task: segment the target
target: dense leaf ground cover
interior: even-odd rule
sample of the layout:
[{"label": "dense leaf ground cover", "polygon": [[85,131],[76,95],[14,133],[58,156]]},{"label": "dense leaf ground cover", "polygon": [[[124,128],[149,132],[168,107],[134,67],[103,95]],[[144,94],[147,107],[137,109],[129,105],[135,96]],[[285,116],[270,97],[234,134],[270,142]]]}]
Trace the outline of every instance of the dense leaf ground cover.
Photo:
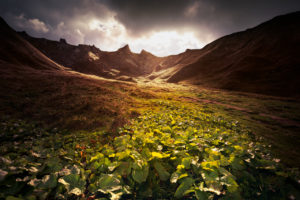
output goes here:
[{"label": "dense leaf ground cover", "polygon": [[3,121],[1,125],[0,170],[0,198],[8,200],[26,199],[30,200],[39,199],[296,199],[300,198],[299,193],[299,175],[297,170],[286,169],[280,163],[279,159],[274,158],[271,154],[268,147],[236,121],[229,121],[192,104],[166,101],[153,101],[153,106],[157,107],[156,111],[144,111],[141,115],[119,130],[119,135],[113,137],[106,132],[95,132],[91,133],[81,132],[76,133],[61,132],[57,130],[47,131],[21,121]]}]

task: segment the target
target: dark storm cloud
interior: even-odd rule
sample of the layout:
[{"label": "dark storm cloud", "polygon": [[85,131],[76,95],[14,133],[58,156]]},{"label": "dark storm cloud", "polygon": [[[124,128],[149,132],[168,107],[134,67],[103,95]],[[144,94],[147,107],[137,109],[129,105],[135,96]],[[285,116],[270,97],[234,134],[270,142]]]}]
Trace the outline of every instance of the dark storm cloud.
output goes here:
[{"label": "dark storm cloud", "polygon": [[91,14],[100,16],[104,16],[108,13],[103,12],[102,8],[98,8],[102,6],[97,1],[91,0],[46,0],[42,1],[40,0],[24,0],[26,1],[18,0],[0,0],[0,7],[1,15],[9,13],[16,14],[18,15],[22,13],[26,15],[29,18],[38,18],[47,23],[54,26],[59,22],[65,19],[69,19],[77,15],[82,15]]},{"label": "dark storm cloud", "polygon": [[0,0],[0,15],[14,28],[18,30],[25,30],[29,33],[35,36],[56,39],[63,37],[67,39],[70,43],[76,44],[80,43],[95,44],[105,50],[114,50],[127,43],[129,43],[133,50],[138,51],[143,48],[158,54],[163,55],[174,53],[178,53],[186,48],[198,48],[209,42],[223,35],[242,30],[252,27],[277,15],[300,10],[300,0],[294,0],[177,0],[42,0]]},{"label": "dark storm cloud", "polygon": [[136,33],[150,30],[160,28],[167,29],[174,26],[183,25],[184,23],[188,24],[193,21],[184,18],[184,10],[195,1],[193,0],[177,0],[167,1],[169,0],[161,1],[153,1],[145,0],[147,1],[133,0],[126,1],[118,0],[108,1],[108,6],[117,12],[117,18],[129,29]]},{"label": "dark storm cloud", "polygon": [[[87,36],[92,36],[96,34],[92,31],[87,32],[89,20],[93,18],[104,19],[112,15],[111,11],[104,5],[94,0],[48,0],[44,1],[36,0],[28,0],[24,1],[18,0],[2,0],[0,3],[0,15],[14,28],[18,30],[24,30],[33,35],[39,37],[44,37],[56,40],[61,37],[65,37],[72,43],[87,43]],[[84,31],[84,35],[80,35],[80,31]],[[97,33],[97,36],[101,36],[101,33]]]},{"label": "dark storm cloud", "polygon": [[[164,0],[160,1],[146,0],[112,0],[108,1],[108,5],[118,13],[117,18],[128,28],[137,33],[150,30],[154,28],[166,28],[182,26],[187,27],[191,26],[198,27],[202,27],[204,26],[219,34],[229,33],[256,25],[277,15],[300,10],[300,0],[198,0]],[[194,16],[188,16],[186,11],[195,4],[198,5],[194,14]]]}]

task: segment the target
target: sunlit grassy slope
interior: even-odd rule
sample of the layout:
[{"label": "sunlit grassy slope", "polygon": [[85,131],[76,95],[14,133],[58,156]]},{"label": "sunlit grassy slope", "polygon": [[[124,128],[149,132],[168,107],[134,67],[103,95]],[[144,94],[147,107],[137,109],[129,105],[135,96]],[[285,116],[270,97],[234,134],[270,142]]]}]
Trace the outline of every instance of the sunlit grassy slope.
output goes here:
[{"label": "sunlit grassy slope", "polygon": [[[59,128],[35,126],[29,121],[17,121],[7,117],[1,120],[0,194],[3,199],[119,199],[288,199],[299,198],[299,171],[294,168],[299,166],[297,146],[299,142],[298,129],[299,115],[295,110],[299,109],[299,104],[296,100],[220,91],[174,85],[165,85],[161,87],[142,85],[138,87],[129,84],[125,87],[118,87],[118,91],[129,101],[123,105],[124,116],[127,116],[126,125],[114,130],[108,126],[96,131],[82,131],[71,129],[63,131]],[[123,101],[116,97],[114,101]],[[92,117],[96,114],[91,110]],[[112,115],[106,119],[113,119]],[[65,123],[62,118],[60,124]],[[119,85],[114,82],[114,87]],[[101,113],[97,116],[101,118]]]}]

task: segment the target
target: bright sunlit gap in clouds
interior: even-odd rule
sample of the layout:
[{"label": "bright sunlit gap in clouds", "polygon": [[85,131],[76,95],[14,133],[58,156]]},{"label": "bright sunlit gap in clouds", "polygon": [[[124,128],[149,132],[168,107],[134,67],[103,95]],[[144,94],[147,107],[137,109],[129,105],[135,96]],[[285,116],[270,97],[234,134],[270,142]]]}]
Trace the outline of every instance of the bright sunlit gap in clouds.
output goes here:
[{"label": "bright sunlit gap in clouds", "polygon": [[161,1],[143,0],[78,0],[66,1],[56,0],[46,1],[28,0],[24,1],[18,0],[0,0],[0,7],[1,16],[15,29],[19,31],[25,31],[33,37],[42,37],[53,40],[66,39],[68,43],[76,45],[81,44],[95,45],[102,50],[109,51],[115,51],[128,43],[132,51],[138,53],[143,49],[159,56],[163,56],[180,53],[187,49],[200,48],[218,38],[225,35],[251,27],[255,26],[262,22],[270,19],[274,16],[290,12],[299,10],[299,0],[291,0],[282,2],[282,0],[273,0],[271,5],[269,1],[255,0],[255,3],[248,1],[241,3],[216,0],[205,1],[203,0],[167,0]]},{"label": "bright sunlit gap in clouds", "polygon": [[18,30],[25,30],[35,37],[45,37],[49,39],[57,40],[60,38],[65,38],[68,43],[76,45],[79,44],[83,44],[94,45],[104,51],[115,51],[128,44],[132,52],[139,53],[143,50],[145,50],[157,56],[165,56],[182,53],[187,49],[198,49],[202,47],[213,40],[215,36],[208,34],[208,30],[204,30],[205,34],[201,34],[199,38],[199,29],[188,27],[179,27],[155,29],[146,31],[141,34],[135,34],[133,30],[128,30],[127,27],[118,20],[115,13],[107,10],[107,15],[103,17],[98,17],[91,15],[86,15],[76,16],[68,20],[60,21],[57,25],[53,26],[37,18],[31,18],[23,14],[16,16],[9,16],[10,18],[16,26]]},{"label": "bright sunlit gap in clouds", "polygon": [[143,49],[152,53],[158,56],[164,56],[172,54],[177,54],[182,52],[186,50],[187,49],[194,49],[203,47],[204,44],[199,41],[195,36],[193,32],[189,32],[179,33],[176,31],[161,31],[159,32],[155,32],[146,36],[143,37],[130,40],[130,44],[129,44],[133,52],[139,52]]},{"label": "bright sunlit gap in clouds", "polygon": [[187,49],[194,49],[203,47],[204,43],[199,40],[192,31],[188,32],[179,32],[175,30],[165,31],[154,31],[142,36],[138,37],[133,37],[128,34],[126,28],[121,24],[112,18],[105,21],[101,21],[96,19],[92,19],[88,24],[90,30],[99,32],[99,38],[95,38],[97,39],[89,42],[94,42],[94,44],[103,50],[108,51],[114,51],[127,44],[129,44],[130,48],[133,52],[138,53],[143,49],[154,54],[158,56],[164,56],[181,53]]}]

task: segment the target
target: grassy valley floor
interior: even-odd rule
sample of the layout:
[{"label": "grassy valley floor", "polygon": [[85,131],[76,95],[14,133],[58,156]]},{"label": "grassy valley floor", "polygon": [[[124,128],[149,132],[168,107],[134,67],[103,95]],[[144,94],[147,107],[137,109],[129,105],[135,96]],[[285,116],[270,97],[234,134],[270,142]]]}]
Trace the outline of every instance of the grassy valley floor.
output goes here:
[{"label": "grassy valley floor", "polygon": [[[82,90],[73,89],[69,95],[61,91],[61,96],[52,96],[55,105],[50,103],[42,112],[36,108],[43,104],[36,104],[27,111],[41,117],[21,114],[23,107],[17,109],[7,106],[1,123],[0,174],[0,198],[8,200],[30,199],[299,199],[299,193],[299,146],[300,114],[300,104],[298,100],[243,93],[224,91],[183,85],[138,81],[138,84],[103,80],[99,80],[101,87],[93,84],[89,90],[81,83]],[[54,116],[59,116],[60,111],[53,108],[61,102],[65,104],[59,106],[64,110],[65,117],[47,118],[52,112]],[[12,98],[7,92],[5,99],[13,99],[15,105],[23,105],[18,94]],[[27,98],[34,98],[34,102],[45,98],[38,92]],[[65,102],[70,96],[74,97],[75,101]],[[26,95],[30,90],[22,90],[21,95]],[[68,104],[73,105],[68,109],[63,109]],[[7,108],[14,114],[9,116]],[[108,123],[98,123],[106,120]]]}]

